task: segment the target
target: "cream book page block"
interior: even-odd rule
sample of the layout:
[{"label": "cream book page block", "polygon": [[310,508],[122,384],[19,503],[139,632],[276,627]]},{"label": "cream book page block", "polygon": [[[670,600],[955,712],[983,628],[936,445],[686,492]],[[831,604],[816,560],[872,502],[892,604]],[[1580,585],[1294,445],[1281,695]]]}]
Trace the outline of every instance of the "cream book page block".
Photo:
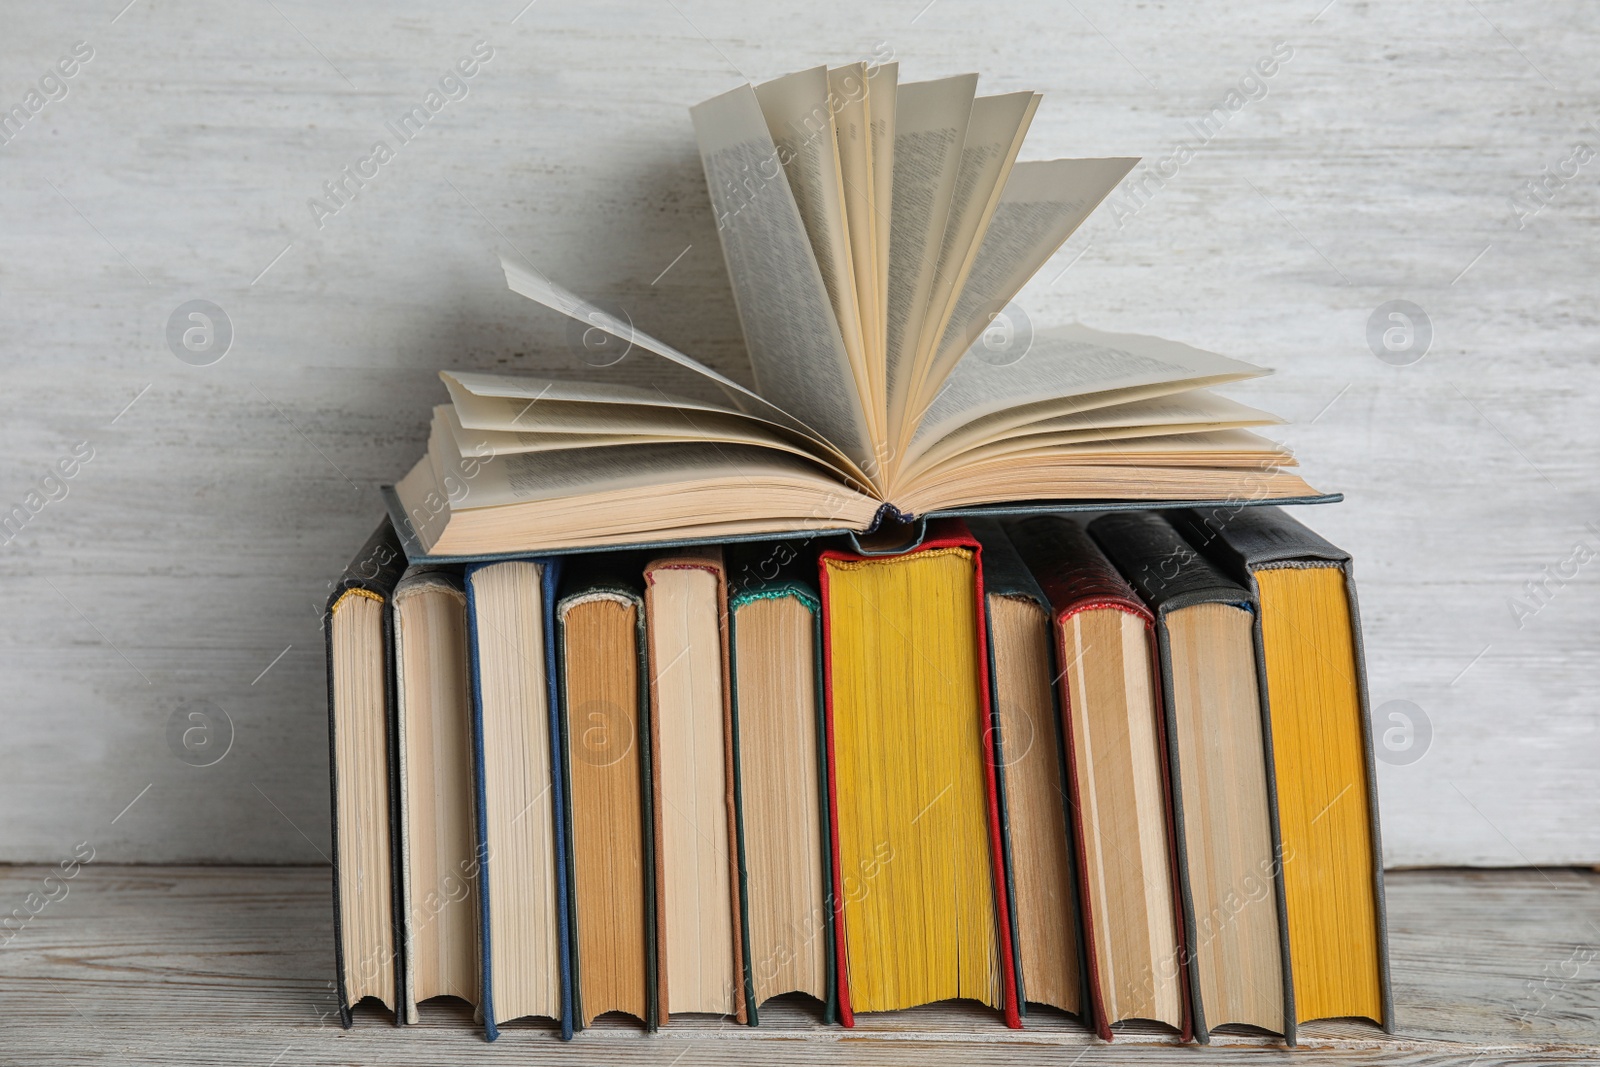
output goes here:
[{"label": "cream book page block", "polygon": [[667,1012],[733,1013],[735,984],[726,781],[721,645],[716,577],[701,568],[665,567],[647,571],[650,652],[659,767],[662,874]]},{"label": "cream book page block", "polygon": [[544,618],[541,565],[521,561],[493,564],[469,573],[475,622],[483,762],[482,771],[486,811],[488,948],[492,955],[492,1001],[496,1023],[531,1015],[560,1017],[561,970],[556,895],[556,855],[548,695],[544,653]]}]

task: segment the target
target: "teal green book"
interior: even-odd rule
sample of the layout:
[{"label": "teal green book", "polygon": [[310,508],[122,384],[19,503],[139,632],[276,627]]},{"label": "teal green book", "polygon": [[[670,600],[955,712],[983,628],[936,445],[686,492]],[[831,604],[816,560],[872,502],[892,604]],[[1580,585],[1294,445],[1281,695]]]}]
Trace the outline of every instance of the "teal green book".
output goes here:
[{"label": "teal green book", "polygon": [[[750,1025],[759,1025],[758,1007],[773,996],[795,992],[807,993],[822,1002],[824,1023],[836,1021],[837,1003],[832,857],[828,836],[827,800],[829,789],[826,754],[820,601],[815,582],[815,552],[799,542],[776,542],[728,549],[730,632],[734,735],[734,782],[743,922],[746,1007]],[[812,877],[796,879],[793,871],[807,871]],[[781,924],[760,917],[784,915]]]}]

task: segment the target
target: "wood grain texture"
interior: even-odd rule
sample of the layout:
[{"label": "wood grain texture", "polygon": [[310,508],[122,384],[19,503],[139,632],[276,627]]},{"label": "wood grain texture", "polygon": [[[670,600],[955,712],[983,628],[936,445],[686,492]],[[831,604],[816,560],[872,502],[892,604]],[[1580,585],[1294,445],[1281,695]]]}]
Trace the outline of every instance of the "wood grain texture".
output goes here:
[{"label": "wood grain texture", "polygon": [[[359,1008],[354,1030],[340,1030],[331,987],[332,936],[326,868],[123,868],[89,864],[67,883],[68,892],[27,923],[0,952],[0,999],[6,1006],[5,1062],[41,1064],[190,1062],[299,1065],[414,1062],[447,1065],[561,1054],[592,1062],[983,1064],[1044,1060],[1059,1063],[1282,1063],[1311,1054],[1319,1063],[1452,1064],[1535,1064],[1595,1062],[1600,1033],[1594,912],[1600,903],[1600,875],[1587,872],[1398,872],[1391,881],[1391,913],[1398,1033],[1391,1037],[1356,1021],[1302,1027],[1303,1053],[1290,1053],[1268,1038],[1216,1033],[1208,1050],[1177,1046],[1170,1031],[1123,1029],[1109,1047],[1067,1015],[1034,1008],[1023,1031],[1007,1031],[994,1012],[964,1002],[861,1018],[856,1031],[821,1026],[816,1008],[781,1000],[762,1007],[762,1028],[752,1029],[710,1016],[679,1016],[657,1036],[608,1017],[564,1047],[551,1027],[530,1021],[506,1027],[495,1045],[485,1044],[464,1003],[444,1000],[423,1005],[419,1025],[397,1031],[379,1009]],[[18,902],[41,887],[51,867],[0,867],[0,901]]]},{"label": "wood grain texture", "polygon": [[[1520,220],[1509,197],[1597,140],[1599,25],[1581,0],[1529,5],[1504,0],[1083,2],[741,4],[731,0],[317,4],[302,0],[237,5],[73,0],[11,11],[0,50],[0,108],[17,105],[79,40],[95,54],[0,150],[0,513],[17,503],[82,440],[94,456],[0,553],[0,725],[0,859],[53,862],[86,838],[116,861],[319,862],[328,842],[320,608],[326,589],[380,513],[376,485],[397,478],[421,451],[440,366],[590,374],[557,318],[505,290],[496,254],[520,256],[722,369],[741,373],[742,346],[689,122],[687,107],[742,80],[893,52],[907,80],[980,69],[986,91],[1044,90],[1025,156],[1142,154],[1157,168],[1280,41],[1293,52],[1191,158],[1104,206],[1020,298],[1031,319],[1159,333],[1278,367],[1277,377],[1232,392],[1285,415],[1312,482],[1349,498],[1308,518],[1358,557],[1375,704],[1408,699],[1432,720],[1431,746],[1420,762],[1380,767],[1386,855],[1390,864],[1543,864],[1600,860],[1595,563],[1552,581],[1579,541],[1600,550],[1597,318],[1596,161]],[[236,334],[225,359],[201,368],[177,360],[164,338],[169,315],[196,297],[222,305]],[[1400,368],[1375,359],[1365,339],[1369,315],[1396,297],[1421,305],[1435,333],[1426,359]],[[221,707],[233,724],[227,757],[205,768],[173,756],[168,721],[193,700]],[[483,39],[495,50],[467,87],[406,144],[387,130]],[[307,204],[384,139],[395,154],[338,213],[318,219]],[[607,374],[686,385],[633,354]],[[1508,603],[1534,581],[1549,603],[1519,621]]]}]

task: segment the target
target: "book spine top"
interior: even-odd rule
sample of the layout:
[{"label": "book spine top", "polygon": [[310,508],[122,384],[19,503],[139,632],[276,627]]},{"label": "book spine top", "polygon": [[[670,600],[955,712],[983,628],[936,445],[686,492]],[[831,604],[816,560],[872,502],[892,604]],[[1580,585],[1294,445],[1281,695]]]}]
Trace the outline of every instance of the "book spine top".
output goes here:
[{"label": "book spine top", "polygon": [[373,532],[344,570],[327,599],[325,612],[330,614],[339,602],[352,592],[374,594],[380,599],[387,600],[407,567],[407,560],[399,539],[390,521],[386,517]]},{"label": "book spine top", "polygon": [[1058,621],[1084,610],[1100,607],[1109,607],[1131,613],[1149,622],[1154,618],[1143,601],[1077,520],[1057,515],[1043,515],[1004,523],[1005,531],[1036,578]]},{"label": "book spine top", "polygon": [[729,545],[725,551],[729,605],[734,610],[755,600],[789,597],[799,598],[813,613],[821,609],[817,589],[817,552],[810,542],[778,541]]},{"label": "book spine top", "polygon": [[1230,565],[1229,570],[1236,572],[1272,563],[1296,560],[1324,560],[1336,563],[1349,563],[1350,555],[1313,531],[1278,507],[1243,507],[1228,509],[1217,507],[1198,507],[1171,512],[1169,517],[1200,550]]},{"label": "book spine top", "polygon": [[984,583],[987,594],[1030,601],[1036,604],[1048,614],[1050,610],[1049,603],[1037,580],[996,518],[967,519],[970,530],[982,545]]},{"label": "book spine top", "polygon": [[1148,605],[1159,614],[1192,604],[1220,602],[1237,604],[1253,609],[1254,598],[1244,586],[1231,578],[1192,547],[1167,519],[1153,512],[1124,512],[1104,515],[1089,524],[1088,531]]}]

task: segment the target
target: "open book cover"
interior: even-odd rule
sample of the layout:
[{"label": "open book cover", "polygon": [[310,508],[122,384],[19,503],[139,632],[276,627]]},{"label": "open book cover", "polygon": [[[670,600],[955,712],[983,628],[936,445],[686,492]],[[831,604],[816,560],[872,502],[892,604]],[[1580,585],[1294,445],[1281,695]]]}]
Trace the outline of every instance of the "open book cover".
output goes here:
[{"label": "open book cover", "polygon": [[716,399],[692,398],[625,383],[620,369],[584,382],[464,371],[441,373],[451,401],[435,409],[427,453],[395,487],[394,507],[426,557],[466,557],[827,530],[867,531],[880,521],[1024,501],[1296,500],[1314,496],[1285,448],[1249,431],[1280,420],[1209,390],[1268,371],[1177,342],[1071,325],[1034,329],[1010,302],[1138,161],[1130,158],[1017,161],[1040,95],[1028,91],[980,97],[975,74],[899,85],[896,64],[815,68],[725,93],[691,110],[754,385],[740,383],[559,286],[526,261],[502,259],[511,289],[576,320],[620,354],[649,353],[697,376]]}]

